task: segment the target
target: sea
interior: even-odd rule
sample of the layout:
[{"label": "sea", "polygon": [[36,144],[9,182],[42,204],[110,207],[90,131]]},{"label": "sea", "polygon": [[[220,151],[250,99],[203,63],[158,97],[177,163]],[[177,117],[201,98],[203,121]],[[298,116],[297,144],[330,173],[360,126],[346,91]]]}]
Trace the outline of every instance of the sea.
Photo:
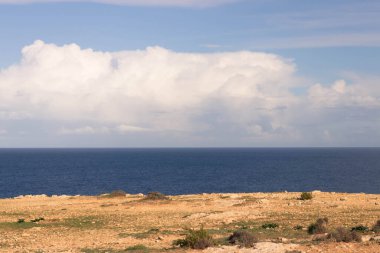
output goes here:
[{"label": "sea", "polygon": [[0,149],[0,197],[4,198],[30,194],[65,195],[96,195],[120,189],[132,194],[156,191],[171,195],[209,193],[266,192],[297,191],[297,192],[318,190],[323,191],[359,193],[380,193],[380,148],[130,148],[126,149]]}]

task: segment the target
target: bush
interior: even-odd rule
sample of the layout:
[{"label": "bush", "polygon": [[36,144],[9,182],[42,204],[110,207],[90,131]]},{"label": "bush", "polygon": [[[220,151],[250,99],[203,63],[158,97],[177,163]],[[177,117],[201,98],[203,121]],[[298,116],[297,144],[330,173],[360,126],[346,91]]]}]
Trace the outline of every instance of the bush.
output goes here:
[{"label": "bush", "polygon": [[235,231],[228,239],[229,243],[243,247],[253,247],[256,242],[257,244],[258,240],[251,232],[244,230],[238,230],[240,231]]},{"label": "bush", "polygon": [[353,227],[352,226],[351,231],[364,232],[369,231],[369,228],[365,226],[361,225],[357,226]]},{"label": "bush", "polygon": [[125,191],[121,190],[114,190],[116,191],[112,191],[109,195],[109,197],[126,197],[126,193],[127,194]]},{"label": "bush", "polygon": [[36,218],[32,220],[30,221],[34,223],[41,221],[43,221],[46,220],[42,217],[38,218]]},{"label": "bush", "polygon": [[292,228],[295,230],[302,230],[303,228],[303,226],[299,225],[297,225]]},{"label": "bush", "polygon": [[264,229],[273,229],[278,227],[279,225],[275,223],[265,223],[267,224],[263,224],[262,227]]},{"label": "bush", "polygon": [[313,197],[312,193],[310,192],[303,192],[300,197],[301,200],[311,200]]},{"label": "bush", "polygon": [[132,246],[127,248],[126,251],[131,251],[144,252],[148,252],[149,250],[145,245],[139,244],[138,245]]},{"label": "bush", "polygon": [[353,242],[351,241],[361,242],[361,235],[360,235],[355,231],[351,231],[345,228],[340,227],[342,228],[337,228],[333,233],[329,234],[328,239],[332,239],[336,241],[337,242]]},{"label": "bush", "polygon": [[311,234],[317,234],[326,233],[327,231],[328,218],[320,218],[316,221],[317,222],[310,225],[309,225],[308,229],[308,233]]},{"label": "bush", "polygon": [[374,232],[379,233],[380,231],[380,220],[377,220],[376,224],[374,225],[373,230]]},{"label": "bush", "polygon": [[173,242],[173,245],[187,248],[198,249],[204,249],[206,248],[214,245],[214,241],[211,235],[205,230],[204,231],[203,227],[199,230],[188,229],[186,237],[184,239],[180,239]]},{"label": "bush", "polygon": [[25,219],[18,219],[17,223],[24,223],[25,221]]},{"label": "bush", "polygon": [[145,198],[145,200],[167,200],[169,199],[166,195],[159,192],[149,192]]}]

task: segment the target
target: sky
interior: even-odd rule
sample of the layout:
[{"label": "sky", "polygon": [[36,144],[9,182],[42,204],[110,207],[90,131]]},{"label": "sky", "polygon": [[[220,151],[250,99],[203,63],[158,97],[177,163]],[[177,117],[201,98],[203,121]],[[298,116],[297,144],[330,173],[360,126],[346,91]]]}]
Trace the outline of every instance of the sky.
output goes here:
[{"label": "sky", "polygon": [[315,1],[293,0],[27,0],[0,0],[0,148],[29,147],[345,147],[380,147],[380,3],[376,0],[323,0]]}]

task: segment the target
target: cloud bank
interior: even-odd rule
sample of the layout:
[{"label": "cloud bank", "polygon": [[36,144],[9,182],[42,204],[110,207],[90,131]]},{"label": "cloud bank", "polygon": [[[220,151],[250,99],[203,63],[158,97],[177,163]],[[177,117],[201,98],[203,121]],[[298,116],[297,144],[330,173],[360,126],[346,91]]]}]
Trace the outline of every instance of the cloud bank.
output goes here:
[{"label": "cloud bank", "polygon": [[[25,133],[35,131],[29,135],[55,135],[57,139],[67,136],[103,136],[109,139],[113,136],[135,136],[134,141],[123,145],[136,146],[138,141],[143,140],[151,146],[150,140],[166,140],[169,145],[187,144],[192,145],[256,146],[279,145],[295,146],[322,145],[348,145],[359,140],[365,143],[379,140],[378,128],[380,124],[380,90],[378,77],[366,78],[351,75],[350,80],[339,80],[330,85],[314,84],[308,86],[297,76],[295,63],[277,55],[247,51],[203,54],[174,52],[160,47],[150,47],[143,50],[112,52],[104,52],[82,49],[76,43],[62,46],[37,41],[22,49],[22,58],[19,63],[2,70],[0,74],[0,126],[2,136],[15,136],[21,131],[25,139]],[[306,91],[300,93],[293,90],[301,87]]]},{"label": "cloud bank", "polygon": [[97,3],[117,5],[124,5],[145,6],[167,6],[190,7],[205,7],[221,5],[236,2],[240,0],[0,0],[0,4],[21,4],[44,3],[67,3],[80,2]]}]

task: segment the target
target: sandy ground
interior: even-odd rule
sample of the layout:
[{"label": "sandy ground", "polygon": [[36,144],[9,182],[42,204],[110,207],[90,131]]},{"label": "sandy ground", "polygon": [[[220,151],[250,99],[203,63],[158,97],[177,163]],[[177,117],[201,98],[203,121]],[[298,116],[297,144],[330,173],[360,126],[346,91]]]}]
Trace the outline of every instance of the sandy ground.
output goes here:
[{"label": "sandy ground", "polygon": [[[305,228],[319,217],[329,217],[329,230],[341,226],[349,228],[359,225],[371,227],[380,217],[380,195],[313,192],[314,199],[305,201],[299,200],[300,193],[273,193],[211,194],[176,196],[170,196],[170,200],[156,201],[148,201],[141,195],[129,195],[113,198],[105,196],[27,196],[0,200],[0,252],[130,252],[129,246],[142,245],[148,248],[141,252],[183,252],[188,250],[173,248],[172,244],[173,240],[184,238],[185,228],[198,228],[202,226],[210,232],[214,238],[226,238],[236,229],[250,229],[261,241],[253,248],[239,248],[227,245],[206,249],[205,252],[279,252],[335,252],[367,252],[376,253],[380,252],[380,241],[373,240],[377,235],[370,231],[364,234],[367,241],[358,243],[315,242],[305,229],[295,230],[294,226],[299,225]],[[267,223],[277,223],[280,227],[273,229],[264,229],[260,226]],[[44,218],[38,222],[29,222],[37,218]],[[25,222],[17,223],[18,219],[24,219]]]}]

